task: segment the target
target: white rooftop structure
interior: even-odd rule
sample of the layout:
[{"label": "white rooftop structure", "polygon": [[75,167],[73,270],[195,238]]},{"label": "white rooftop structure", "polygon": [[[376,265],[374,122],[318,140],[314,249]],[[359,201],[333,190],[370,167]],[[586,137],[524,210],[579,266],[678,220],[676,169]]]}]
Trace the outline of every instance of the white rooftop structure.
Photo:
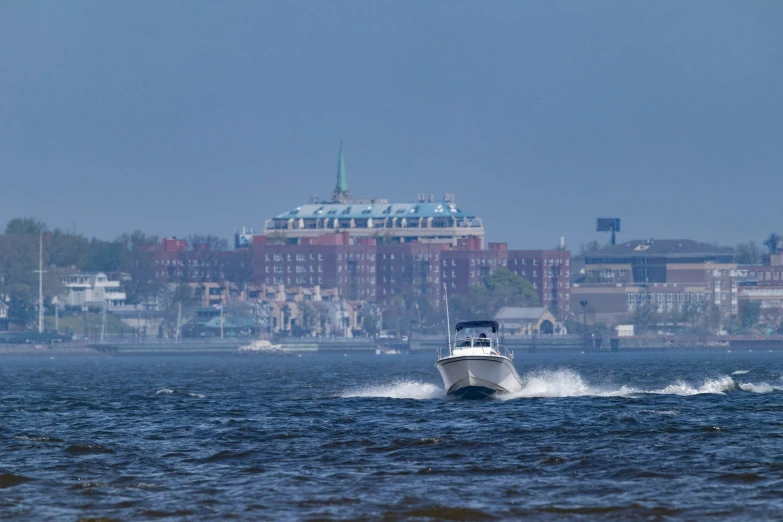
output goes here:
[{"label": "white rooftop structure", "polygon": [[475,237],[484,238],[483,220],[457,207],[452,194],[446,194],[442,201],[436,201],[432,195],[419,194],[417,203],[390,203],[384,199],[363,199],[351,200],[347,185],[343,156],[341,147],[338,165],[338,176],[333,201],[321,202],[315,200],[266,220],[264,227],[264,235],[296,239],[315,237],[332,232],[348,232],[353,236],[386,239],[396,242],[421,242],[457,244],[457,239]]},{"label": "white rooftop structure", "polygon": [[111,308],[124,306],[126,295],[121,289],[120,281],[110,281],[104,272],[80,272],[63,276],[61,280],[67,290],[67,294],[63,300],[65,305],[79,307],[94,305],[103,306],[104,303]]}]

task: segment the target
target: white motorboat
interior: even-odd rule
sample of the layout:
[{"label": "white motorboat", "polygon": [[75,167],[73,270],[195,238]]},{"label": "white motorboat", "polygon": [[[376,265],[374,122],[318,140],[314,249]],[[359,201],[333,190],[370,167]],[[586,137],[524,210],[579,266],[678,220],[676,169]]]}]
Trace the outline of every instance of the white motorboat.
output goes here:
[{"label": "white motorboat", "polygon": [[465,398],[485,398],[496,393],[509,393],[521,391],[522,381],[513,364],[513,353],[500,346],[498,338],[498,323],[494,321],[467,321],[457,323],[454,343],[449,339],[448,354],[442,357],[439,349],[436,366],[441,375],[447,393]]},{"label": "white motorboat", "polygon": [[376,355],[398,355],[402,353],[402,351],[398,349],[387,347],[376,347],[375,351]]},{"label": "white motorboat", "polygon": [[239,352],[269,353],[286,353],[289,351],[282,348],[281,344],[273,344],[266,340],[260,339],[252,341],[250,344],[237,348]]}]

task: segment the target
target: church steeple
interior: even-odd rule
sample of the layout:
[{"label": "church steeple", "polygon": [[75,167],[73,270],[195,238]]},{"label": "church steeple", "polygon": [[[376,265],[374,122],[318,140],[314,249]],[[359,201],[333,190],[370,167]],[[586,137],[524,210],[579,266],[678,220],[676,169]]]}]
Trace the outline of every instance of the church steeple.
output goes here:
[{"label": "church steeple", "polygon": [[345,165],[343,153],[343,146],[341,141],[338,159],[338,164],[337,181],[333,195],[333,201],[336,203],[346,203],[350,201],[350,192],[349,194],[345,169]]}]

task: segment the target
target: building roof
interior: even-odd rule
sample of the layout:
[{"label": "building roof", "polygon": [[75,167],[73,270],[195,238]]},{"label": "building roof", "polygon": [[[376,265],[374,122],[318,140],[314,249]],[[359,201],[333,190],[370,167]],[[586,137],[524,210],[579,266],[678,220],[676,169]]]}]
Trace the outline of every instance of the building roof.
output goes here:
[{"label": "building roof", "polygon": [[459,219],[473,220],[477,217],[470,213],[462,211],[455,204],[446,202],[421,202],[417,203],[349,204],[328,203],[303,205],[278,215],[273,219],[295,219],[320,218],[355,219],[416,218],[455,217]]},{"label": "building roof", "polygon": [[686,239],[666,239],[662,240],[651,239],[647,240],[634,240],[612,246],[607,246],[596,251],[585,254],[586,263],[596,262],[602,258],[625,258],[659,256],[684,257],[713,256],[733,256],[735,250],[730,247],[723,247]]},{"label": "building roof", "polygon": [[495,319],[499,321],[536,321],[547,312],[547,309],[543,307],[502,307],[495,316]]}]

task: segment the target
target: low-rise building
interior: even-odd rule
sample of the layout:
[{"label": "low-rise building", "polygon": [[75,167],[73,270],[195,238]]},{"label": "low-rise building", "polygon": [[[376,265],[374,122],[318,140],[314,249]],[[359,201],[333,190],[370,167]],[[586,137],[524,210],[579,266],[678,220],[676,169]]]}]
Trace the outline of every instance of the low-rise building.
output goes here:
[{"label": "low-rise building", "polygon": [[544,307],[503,307],[498,312],[494,318],[499,324],[500,330],[502,335],[518,335],[549,334],[560,333],[555,316]]},{"label": "low-rise building", "polygon": [[627,318],[643,307],[659,312],[679,312],[688,307],[713,310],[720,317],[738,314],[738,282],[745,272],[735,263],[733,249],[682,239],[672,240],[636,240],[604,248],[586,255],[584,266],[574,279],[571,289],[571,309],[576,314],[589,312],[598,321],[613,323]]},{"label": "low-rise building", "polygon": [[79,272],[71,274],[62,277],[61,281],[68,293],[62,299],[64,305],[73,307],[106,306],[110,308],[124,307],[126,295],[122,288],[119,280],[110,280],[104,272]]}]

